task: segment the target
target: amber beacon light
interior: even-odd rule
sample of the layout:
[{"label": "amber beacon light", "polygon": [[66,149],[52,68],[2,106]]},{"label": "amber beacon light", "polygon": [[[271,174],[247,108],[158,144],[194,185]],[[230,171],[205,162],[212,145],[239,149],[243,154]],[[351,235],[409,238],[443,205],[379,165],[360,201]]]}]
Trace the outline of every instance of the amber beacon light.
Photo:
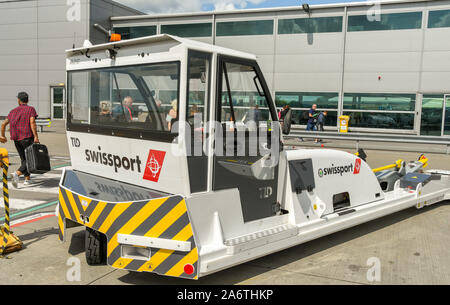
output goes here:
[{"label": "amber beacon light", "polygon": [[111,33],[110,42],[116,42],[121,41],[121,36],[122,35],[118,34],[113,33],[112,35]]}]

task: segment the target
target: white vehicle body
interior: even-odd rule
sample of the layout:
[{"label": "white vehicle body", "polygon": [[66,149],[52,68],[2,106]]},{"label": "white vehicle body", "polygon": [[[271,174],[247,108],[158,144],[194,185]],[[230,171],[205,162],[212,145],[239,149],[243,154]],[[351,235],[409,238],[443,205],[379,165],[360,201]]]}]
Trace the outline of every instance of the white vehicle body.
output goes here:
[{"label": "white vehicle body", "polygon": [[[122,70],[108,73],[105,78],[110,94],[96,92],[101,86],[103,69],[138,67],[130,73],[133,80],[165,76],[168,82],[178,80],[178,122],[188,121],[191,95],[203,97],[194,109],[201,108],[203,117],[227,123],[218,115],[230,110],[231,120],[236,122],[240,107],[245,108],[246,98],[261,101],[248,93],[241,100],[232,86],[250,86],[241,79],[237,83],[233,73],[255,73],[253,80],[262,99],[261,110],[265,114],[264,120],[277,121],[274,115],[275,107],[254,56],[248,54],[167,35],[148,37],[67,51],[68,90],[69,96],[67,133],[73,170],[65,172],[61,181],[59,218],[60,238],[64,239],[66,225],[75,223],[101,232],[107,236],[107,263],[113,267],[135,271],[153,272],[164,275],[195,279],[274,252],[414,206],[419,207],[450,199],[450,176],[443,174],[433,174],[433,178],[418,184],[413,188],[402,186],[399,179],[393,191],[384,192],[371,168],[361,159],[355,155],[333,150],[281,150],[279,162],[268,175],[261,169],[258,162],[231,157],[223,159],[214,155],[215,127],[203,125],[203,132],[213,140],[202,142],[203,154],[200,161],[187,158],[185,140],[181,135],[175,142],[168,131],[158,124],[157,114],[151,119],[153,106],[139,106],[138,115],[130,114],[130,127],[135,120],[137,129],[133,130],[123,123],[92,123],[100,114],[101,94],[110,98],[105,105],[120,105],[122,99],[121,92],[131,92],[130,85],[120,88],[116,74],[128,74]],[[154,74],[146,74],[147,65],[175,62],[179,66],[178,76],[164,75],[163,70],[154,69]],[[147,82],[151,93],[144,99],[151,102],[162,96],[156,80]],[[190,56],[206,64],[199,73],[190,71]],[[160,128],[158,132],[147,135],[140,125]],[[204,91],[195,91],[187,85],[205,87]],[[107,50],[117,51],[115,58],[108,57]],[[236,106],[224,106],[228,97]],[[185,126],[180,124],[179,135],[183,134]],[[112,100],[117,93],[120,99]],[[115,116],[109,113],[108,121]]]}]

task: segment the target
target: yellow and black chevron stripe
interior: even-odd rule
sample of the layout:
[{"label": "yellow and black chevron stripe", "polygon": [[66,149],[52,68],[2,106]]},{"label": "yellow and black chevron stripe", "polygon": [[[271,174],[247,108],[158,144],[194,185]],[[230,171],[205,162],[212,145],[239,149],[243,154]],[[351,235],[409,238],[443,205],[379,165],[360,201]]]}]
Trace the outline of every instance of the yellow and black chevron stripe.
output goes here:
[{"label": "yellow and black chevron stripe", "polygon": [[[3,177],[2,181],[3,183],[3,196],[4,200],[5,216],[5,228],[4,226],[5,234],[4,233],[3,236],[2,246],[1,253],[5,253],[6,248],[8,241],[8,237],[10,233],[10,215],[9,198],[9,194],[7,176],[9,167],[9,163],[7,159],[6,158],[2,160],[0,160],[0,165],[2,165]],[[0,238],[2,235],[0,231]]]},{"label": "yellow and black chevron stripe", "polygon": [[[163,275],[193,279],[198,279],[198,253],[184,198],[180,196],[173,196],[142,201],[131,202],[111,203],[100,201],[79,195],[61,186],[59,192],[59,233],[60,241],[64,240],[66,221],[68,219],[98,231],[106,235],[107,239],[107,264],[116,268],[137,271],[152,272]],[[121,257],[121,248],[117,239],[118,234],[126,234],[182,241],[190,241],[192,246],[190,252],[185,252],[162,249],[152,248],[150,261]],[[194,274],[186,274],[183,267],[188,264],[192,265],[194,269]]]}]

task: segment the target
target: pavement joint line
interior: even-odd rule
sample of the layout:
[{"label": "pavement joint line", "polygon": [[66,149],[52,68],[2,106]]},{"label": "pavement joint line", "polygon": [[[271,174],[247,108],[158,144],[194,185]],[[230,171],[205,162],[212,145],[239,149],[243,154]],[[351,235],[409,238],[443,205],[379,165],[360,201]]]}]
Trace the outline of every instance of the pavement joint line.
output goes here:
[{"label": "pavement joint line", "polygon": [[344,282],[361,285],[370,285],[370,284],[354,281],[353,281],[342,279],[335,278],[322,275],[319,275],[302,272],[297,272],[280,268],[276,268],[261,266],[249,263],[246,263],[250,266],[263,269],[271,270],[275,270],[292,273],[295,274],[301,274],[303,275],[326,279],[339,281]]},{"label": "pavement joint line", "polygon": [[95,279],[85,285],[91,285],[95,283],[97,281],[109,275],[118,270],[119,269],[113,269],[112,271],[108,272],[107,273],[100,276],[99,278]]}]

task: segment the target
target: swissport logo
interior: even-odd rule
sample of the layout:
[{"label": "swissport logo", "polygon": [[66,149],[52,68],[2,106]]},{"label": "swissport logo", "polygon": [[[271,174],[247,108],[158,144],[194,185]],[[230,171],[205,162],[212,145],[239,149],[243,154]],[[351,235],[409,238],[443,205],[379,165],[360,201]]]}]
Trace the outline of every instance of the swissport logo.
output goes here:
[{"label": "swissport logo", "polygon": [[144,174],[143,179],[155,182],[159,182],[159,178],[165,158],[166,152],[162,151],[154,150],[150,150],[148,157]]},{"label": "swissport logo", "polygon": [[351,173],[352,171],[355,175],[360,173],[361,167],[361,159],[357,159],[355,163],[356,164],[352,164],[343,166],[336,166],[332,163],[331,167],[323,168],[319,168],[318,173],[319,177],[321,178],[325,176],[332,175],[339,175],[341,176],[346,173]]}]

